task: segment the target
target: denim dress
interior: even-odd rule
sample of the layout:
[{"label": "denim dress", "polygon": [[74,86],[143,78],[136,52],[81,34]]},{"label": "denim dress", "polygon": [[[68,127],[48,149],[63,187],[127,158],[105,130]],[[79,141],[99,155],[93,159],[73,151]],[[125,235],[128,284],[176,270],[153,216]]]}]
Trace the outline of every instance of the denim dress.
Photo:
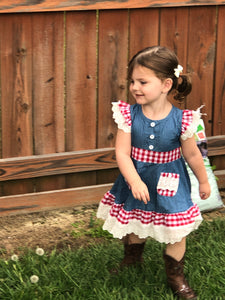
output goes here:
[{"label": "denim dress", "polygon": [[113,117],[119,128],[131,134],[131,158],[138,173],[149,189],[150,200],[147,204],[134,198],[130,188],[124,177],[120,173],[111,190],[104,195],[99,205],[97,213],[97,217],[105,220],[103,229],[107,230],[116,238],[121,238],[132,232],[142,238],[151,237],[160,242],[165,243],[173,243],[178,242],[192,231],[198,228],[202,220],[201,214],[197,205],[192,202],[191,195],[191,186],[189,177],[185,163],[181,153],[181,146],[180,139],[184,140],[191,137],[195,133],[197,125],[201,117],[200,111],[185,110],[181,110],[173,106],[169,114],[164,119],[158,120],[152,120],[148,118],[143,114],[141,105],[137,104],[133,105],[120,101],[113,103]]}]

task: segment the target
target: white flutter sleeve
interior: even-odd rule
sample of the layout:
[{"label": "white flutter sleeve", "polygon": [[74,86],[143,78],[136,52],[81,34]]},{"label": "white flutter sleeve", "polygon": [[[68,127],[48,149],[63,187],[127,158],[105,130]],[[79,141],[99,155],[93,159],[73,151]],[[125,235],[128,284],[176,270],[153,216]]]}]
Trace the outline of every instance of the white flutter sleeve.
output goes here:
[{"label": "white flutter sleeve", "polygon": [[115,122],[118,126],[118,128],[123,130],[124,132],[129,133],[131,132],[131,124],[130,109],[130,105],[124,102],[120,101],[116,102],[112,102],[113,120],[114,118]]},{"label": "white flutter sleeve", "polygon": [[201,106],[195,111],[188,110],[184,110],[183,114],[182,125],[181,138],[184,140],[193,136],[197,130],[202,114],[203,115],[200,111],[203,106]]}]

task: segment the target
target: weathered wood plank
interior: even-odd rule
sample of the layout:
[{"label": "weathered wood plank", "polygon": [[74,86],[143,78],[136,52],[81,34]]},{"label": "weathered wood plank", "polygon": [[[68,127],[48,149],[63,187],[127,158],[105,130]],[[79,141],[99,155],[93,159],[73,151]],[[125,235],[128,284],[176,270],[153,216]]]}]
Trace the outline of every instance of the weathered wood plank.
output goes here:
[{"label": "weathered wood plank", "polygon": [[115,168],[106,169],[97,171],[97,184],[105,184],[111,182],[115,182],[120,173],[120,169],[119,171],[118,167],[116,163],[115,167],[116,166]]},{"label": "weathered wood plank", "polygon": [[65,175],[66,179],[66,188],[71,188],[85,186],[98,184],[97,183],[96,175],[97,171],[95,170],[91,171],[83,172],[67,174]]},{"label": "weathered wood plank", "polygon": [[[66,129],[66,151],[75,151],[85,149],[96,149],[97,137],[96,133],[97,127],[97,119],[96,112],[97,108],[96,99],[97,80],[96,76],[97,72],[97,58],[96,49],[97,41],[96,24],[97,20],[95,11],[78,11],[76,12],[67,12],[65,20],[65,27],[66,41],[65,45],[66,53],[66,63],[65,67],[66,73],[65,87],[66,101],[66,119],[65,123]],[[70,188],[80,186],[96,184],[96,172],[88,172],[71,174],[66,176],[66,187]]]},{"label": "weathered wood plank", "polygon": [[214,79],[215,52],[216,42],[216,21],[217,23],[216,7],[211,8],[209,7],[201,7],[197,8],[195,7],[190,9],[189,19],[188,48],[188,70],[192,76],[192,92],[187,98],[187,107],[190,109],[196,109],[203,104],[206,106],[201,110],[208,115],[203,115],[207,136],[212,136],[212,122],[213,92],[214,87],[213,83]]},{"label": "weathered wood plank", "polygon": [[[45,154],[65,151],[64,132],[64,13],[52,13],[40,14],[32,14],[33,30],[33,102],[34,149],[34,154]],[[48,178],[40,178],[35,182],[36,190],[41,191],[48,190],[50,186],[53,189],[65,187],[65,177],[59,178]]]},{"label": "weathered wood plank", "polygon": [[129,60],[139,51],[147,47],[157,45],[159,44],[159,9],[137,9],[133,10],[130,10],[129,27]]},{"label": "weathered wood plank", "polygon": [[128,12],[125,10],[118,11],[112,10],[114,11],[99,11],[99,49],[98,53],[99,57],[99,67],[98,80],[99,84],[98,89],[98,141],[97,146],[98,148],[111,147],[115,145],[116,126],[112,118],[111,102],[121,100],[119,99],[126,101],[127,91],[127,87],[126,80],[127,76],[128,40]]},{"label": "weathered wood plank", "polygon": [[92,11],[67,13],[66,16],[66,96],[66,151],[74,151],[86,149],[96,149],[96,143],[96,89],[97,59],[96,50],[96,13]]},{"label": "weathered wood plank", "polygon": [[64,151],[64,17],[63,13],[59,13],[51,14],[47,13],[45,14],[36,14],[32,16],[33,28],[33,82],[34,122],[34,145],[35,149],[34,154],[44,154]]},{"label": "weathered wood plank", "polygon": [[0,38],[1,78],[1,85],[2,139],[2,157],[8,157],[33,155],[32,136],[32,54],[32,37],[31,24],[32,18],[28,15],[13,15],[9,16],[5,15],[0,15]]},{"label": "weathered wood plank", "polygon": [[[180,8],[173,8],[169,9],[163,8],[160,11],[160,44],[169,48],[174,51],[177,55],[179,60],[179,64],[181,64],[184,68],[183,72],[186,73],[187,69],[187,63],[188,27],[189,26],[188,22],[189,8],[185,7]],[[184,109],[186,105],[186,101],[180,102],[176,101],[173,97],[173,92],[170,96],[170,101],[176,106],[181,109]]]},{"label": "weathered wood plank", "polygon": [[29,178],[33,178],[43,176],[83,172],[95,170],[109,169],[117,167],[115,159],[114,148],[108,148],[106,149],[92,150],[69,152],[57,154],[53,154],[25,157],[2,159],[0,161],[0,181],[12,180],[16,179]]},{"label": "weathered wood plank", "polygon": [[214,106],[214,110],[213,131],[213,135],[218,135],[225,134],[225,75],[224,77],[225,71],[225,57],[224,53],[225,45],[225,37],[224,33],[225,25],[225,7],[218,7],[218,14],[217,37],[216,62],[215,83]]},{"label": "weathered wood plank", "polygon": [[101,185],[91,186],[79,188],[66,189],[46,192],[44,192],[27,194],[21,195],[2,197],[0,199],[0,216],[6,215],[10,215],[22,213],[28,213],[40,211],[56,209],[65,208],[71,207],[79,205],[88,205],[95,204],[99,203],[104,194],[111,188],[112,184],[105,184]]},{"label": "weathered wood plank", "polygon": [[[32,19],[30,15],[14,15],[0,15],[0,38],[1,76],[1,120],[2,128],[1,132],[2,154],[2,158],[33,155],[32,122]],[[0,194],[3,195],[33,192],[33,184],[25,180],[22,182],[8,182],[3,185]]]},{"label": "weathered wood plank", "polygon": [[117,0],[119,1],[111,0],[106,1],[104,0],[92,0],[86,1],[74,0],[68,1],[54,0],[32,1],[17,0],[15,4],[15,0],[2,0],[0,4],[0,13],[19,12],[33,12],[56,11],[65,11],[80,10],[113,9],[135,8],[158,7],[195,6],[208,5],[221,5],[225,4],[225,0],[192,0],[194,1],[186,0],[128,0]]},{"label": "weathered wood plank", "polygon": [[[155,8],[156,9],[140,9],[130,10],[129,27],[129,60],[139,51],[147,47],[157,45],[159,44],[159,9]],[[132,96],[129,92],[129,103],[133,104],[136,102]]]}]

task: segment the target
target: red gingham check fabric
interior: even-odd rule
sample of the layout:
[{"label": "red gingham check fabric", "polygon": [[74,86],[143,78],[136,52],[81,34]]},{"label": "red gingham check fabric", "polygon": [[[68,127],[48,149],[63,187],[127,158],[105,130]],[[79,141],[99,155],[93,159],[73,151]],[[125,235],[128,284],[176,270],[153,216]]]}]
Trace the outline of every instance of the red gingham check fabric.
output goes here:
[{"label": "red gingham check fabric", "polygon": [[130,104],[127,103],[120,100],[119,102],[118,100],[118,103],[119,109],[121,113],[125,119],[126,122],[128,126],[131,126],[131,117],[130,108]]},{"label": "red gingham check fabric", "polygon": [[112,206],[113,205],[115,200],[115,196],[110,193],[110,191],[108,191],[104,196],[101,202],[106,205],[108,205]]},{"label": "red gingham check fabric", "polygon": [[131,155],[135,160],[150,163],[155,163],[159,164],[171,162],[176,160],[180,158],[181,156],[180,148],[179,147],[173,150],[166,152],[160,152],[152,151],[144,149],[136,148],[137,147],[132,147],[131,151]]},{"label": "red gingham check fabric", "polygon": [[176,193],[175,191],[171,191],[167,189],[163,190],[164,189],[157,189],[157,191],[160,195],[169,197],[173,197]]},{"label": "red gingham check fabric", "polygon": [[195,218],[201,214],[198,207],[195,203],[191,208],[184,212],[175,213],[171,214],[159,213],[155,212],[143,211],[139,209],[135,209],[130,211],[125,211],[123,208],[123,204],[114,204],[110,211],[110,217],[117,217],[118,222],[125,225],[129,223],[129,221],[133,220],[137,220],[146,225],[152,224],[157,225],[162,225],[168,227],[184,226],[195,222]]},{"label": "red gingham check fabric", "polygon": [[191,110],[183,110],[182,125],[181,131],[181,135],[184,134],[187,129],[191,124],[193,120],[193,111]]}]

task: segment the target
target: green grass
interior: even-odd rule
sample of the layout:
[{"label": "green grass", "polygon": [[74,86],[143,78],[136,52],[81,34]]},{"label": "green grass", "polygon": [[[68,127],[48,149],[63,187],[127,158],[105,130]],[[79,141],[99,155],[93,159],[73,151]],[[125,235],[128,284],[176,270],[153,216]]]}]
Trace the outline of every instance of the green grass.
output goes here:
[{"label": "green grass", "polygon": [[104,220],[96,219],[95,213],[93,213],[90,217],[90,219],[89,224],[85,224],[85,221],[79,221],[72,224],[72,225],[74,228],[74,229],[71,234],[74,238],[78,238],[84,236],[88,236],[94,238],[102,237],[106,239],[112,239],[113,237],[109,232],[105,231],[102,229],[103,221]]},{"label": "green grass", "polygon": [[[93,300],[145,300],[149,299],[156,300],[170,300],[175,299],[167,286],[162,255],[164,245],[149,239],[146,245],[144,256],[145,261],[142,267],[134,267],[125,269],[116,276],[109,273],[109,269],[118,265],[123,255],[123,248],[121,243],[107,236],[101,244],[93,244],[87,247],[78,249],[75,251],[69,250],[59,253],[55,251],[39,256],[33,251],[29,250],[16,262],[11,260],[0,260],[0,299],[9,300],[68,300],[72,299]],[[202,300],[218,300],[225,299],[225,219],[217,219],[211,222],[204,222],[196,232],[192,233],[188,239],[185,270],[190,284]],[[37,275],[39,279],[38,283],[31,283],[30,275]],[[89,232],[91,238],[93,231],[98,237],[102,233],[97,229]],[[97,227],[95,221],[91,220],[93,227]]]}]

